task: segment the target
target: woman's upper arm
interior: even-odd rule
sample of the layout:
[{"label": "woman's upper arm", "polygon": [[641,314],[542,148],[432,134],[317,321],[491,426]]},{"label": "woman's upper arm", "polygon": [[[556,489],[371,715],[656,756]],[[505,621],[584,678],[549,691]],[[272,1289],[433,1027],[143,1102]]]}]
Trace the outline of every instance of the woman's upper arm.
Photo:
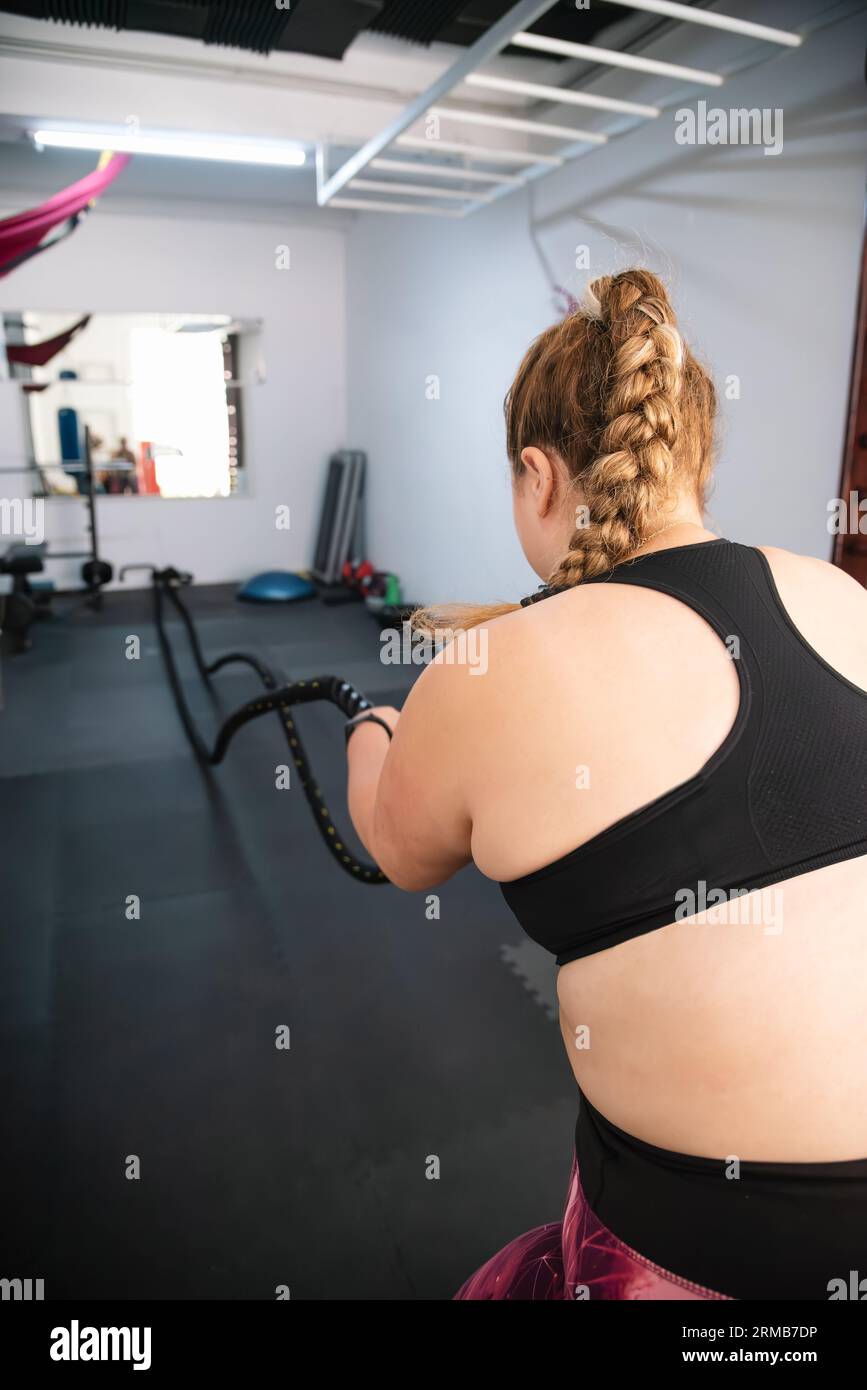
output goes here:
[{"label": "woman's upper arm", "polygon": [[466,665],[434,661],[423,671],[404,705],[377,789],[374,819],[375,857],[386,874],[398,887],[418,891],[444,881],[471,860],[471,824],[468,782],[474,709],[477,683]]}]

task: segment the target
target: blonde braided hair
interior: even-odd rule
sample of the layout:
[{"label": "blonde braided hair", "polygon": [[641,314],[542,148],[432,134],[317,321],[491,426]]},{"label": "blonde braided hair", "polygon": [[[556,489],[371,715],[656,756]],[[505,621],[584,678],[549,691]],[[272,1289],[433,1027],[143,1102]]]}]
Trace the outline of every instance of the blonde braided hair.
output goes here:
[{"label": "blonde braided hair", "polygon": [[610,358],[602,393],[597,457],[580,473],[580,486],[589,525],[577,524],[566,552],[548,581],[553,586],[568,586],[609,569],[642,544],[652,520],[670,494],[675,477],[674,449],[680,429],[679,403],[682,381],[683,349],[670,304],[658,279],[647,271],[636,271],[596,280],[589,286],[589,316],[602,326],[610,346]]},{"label": "blonde braided hair", "polygon": [[[715,394],[711,379],[682,340],[665,287],[651,271],[636,268],[591,282],[582,305],[538,337],[526,354],[505,401],[507,447],[515,480],[521,477],[523,449],[534,446],[560,458],[581,508],[567,548],[547,581],[550,587],[569,587],[614,567],[641,546],[660,513],[678,492],[692,488],[702,508],[712,467]],[[424,630],[468,628],[520,606],[513,604],[478,606],[464,604],[425,609],[414,615],[413,625]]]}]

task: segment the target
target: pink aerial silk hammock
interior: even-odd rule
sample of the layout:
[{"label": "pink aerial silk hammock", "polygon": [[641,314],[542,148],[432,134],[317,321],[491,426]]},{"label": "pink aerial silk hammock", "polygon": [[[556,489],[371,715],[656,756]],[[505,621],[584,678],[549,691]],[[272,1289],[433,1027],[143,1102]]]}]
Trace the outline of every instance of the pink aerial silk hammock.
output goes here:
[{"label": "pink aerial silk hammock", "polygon": [[44,366],[70,343],[73,338],[89,324],[91,316],[89,314],[82,317],[67,330],[37,344],[6,344],[6,352],[9,362],[33,366]]},{"label": "pink aerial silk hammock", "polygon": [[124,169],[131,158],[126,154],[103,154],[96,170],[60,192],[38,207],[0,221],[0,278],[6,275],[20,263],[45,248],[42,244],[45,237],[64,222],[71,222],[70,231],[78,218]]}]

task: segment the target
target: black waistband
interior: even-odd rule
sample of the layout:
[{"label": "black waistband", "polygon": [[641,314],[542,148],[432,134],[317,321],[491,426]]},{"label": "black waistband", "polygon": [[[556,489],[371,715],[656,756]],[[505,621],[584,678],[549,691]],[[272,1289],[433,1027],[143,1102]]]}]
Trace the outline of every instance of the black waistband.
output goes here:
[{"label": "black waistband", "polygon": [[867,1298],[867,1159],[827,1163],[766,1163],[702,1158],[657,1148],[631,1136],[610,1123],[582,1096],[576,1130],[576,1153],[582,1185],[592,1212],[620,1239],[668,1271],[734,1298],[816,1300],[857,1296],[861,1277],[865,1281],[862,1293]]}]

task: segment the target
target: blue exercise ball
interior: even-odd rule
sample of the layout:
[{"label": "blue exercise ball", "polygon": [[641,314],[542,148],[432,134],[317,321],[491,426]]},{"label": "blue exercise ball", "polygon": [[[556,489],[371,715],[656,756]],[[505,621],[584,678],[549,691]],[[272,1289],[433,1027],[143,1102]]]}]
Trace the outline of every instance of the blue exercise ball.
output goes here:
[{"label": "blue exercise ball", "polygon": [[257,602],[290,602],[312,597],[316,594],[315,586],[303,576],[296,573],[281,571],[269,571],[254,576],[239,589],[237,597],[242,601]]}]

